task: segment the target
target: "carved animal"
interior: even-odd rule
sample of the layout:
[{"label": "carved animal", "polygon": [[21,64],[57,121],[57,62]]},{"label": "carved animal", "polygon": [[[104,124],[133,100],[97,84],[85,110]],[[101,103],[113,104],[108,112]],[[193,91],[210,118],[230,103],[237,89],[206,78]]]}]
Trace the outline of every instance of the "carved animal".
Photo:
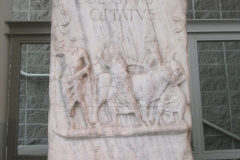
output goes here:
[{"label": "carved animal", "polygon": [[[103,104],[107,102],[108,104],[108,109],[111,116],[112,121],[108,126],[114,125],[117,121],[117,115],[124,114],[134,114],[137,118],[140,124],[145,126],[146,124],[142,121],[141,117],[141,113],[139,108],[135,102],[131,102],[133,106],[124,106],[126,107],[115,106],[115,104],[111,102],[115,100],[109,99],[108,100],[109,94],[110,91],[111,93],[111,77],[109,73],[103,73],[99,75],[98,75],[96,79],[97,96],[97,100],[96,103],[93,108],[93,117],[96,117],[93,121],[94,124],[98,124],[99,125],[98,115],[98,111]],[[133,94],[129,94],[130,97]],[[134,97],[131,99],[135,99]]]},{"label": "carved animal", "polygon": [[160,98],[167,85],[169,81],[169,74],[166,69],[167,68],[160,67],[156,67],[156,68],[146,73],[133,75],[131,76],[133,83],[133,91],[137,100],[139,101],[142,112],[143,120],[149,125],[151,125],[149,121],[153,121],[153,111],[149,111],[149,107],[150,103],[155,101]]},{"label": "carved animal", "polygon": [[[166,70],[165,68],[156,68],[148,73],[132,75],[130,76],[133,84],[133,88],[132,91],[134,94],[137,101],[139,101],[142,112],[143,121],[148,125],[151,125],[148,121],[147,112],[150,102],[153,102],[160,98],[168,83],[169,79],[169,74]],[[109,73],[101,73],[96,79],[96,86],[98,94],[97,102],[94,113],[96,116],[93,117],[97,117],[98,110],[103,104],[107,102],[107,97],[110,85],[111,85],[111,77]],[[112,112],[117,112],[114,114],[126,114],[133,113],[138,117],[141,113],[137,105],[134,109],[129,111],[123,112],[118,112],[117,108],[116,107],[112,107],[110,108]],[[99,120],[95,120],[96,123]]]}]

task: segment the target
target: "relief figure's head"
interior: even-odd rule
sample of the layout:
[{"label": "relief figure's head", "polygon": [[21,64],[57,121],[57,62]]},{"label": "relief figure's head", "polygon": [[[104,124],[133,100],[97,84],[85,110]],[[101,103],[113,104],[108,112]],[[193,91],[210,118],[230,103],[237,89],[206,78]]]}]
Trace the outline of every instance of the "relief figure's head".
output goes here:
[{"label": "relief figure's head", "polygon": [[174,57],[175,57],[176,50],[174,49],[170,46],[168,46],[165,50],[164,55],[163,53],[163,58],[164,62],[170,62],[174,61]]},{"label": "relief figure's head", "polygon": [[61,4],[60,8],[60,12],[61,26],[67,26],[71,21],[71,17],[69,13],[69,12],[66,11],[63,4]]},{"label": "relief figure's head", "polygon": [[159,50],[158,49],[158,45],[157,40],[155,36],[146,36],[145,39],[145,48],[147,51],[151,51],[151,52]]}]

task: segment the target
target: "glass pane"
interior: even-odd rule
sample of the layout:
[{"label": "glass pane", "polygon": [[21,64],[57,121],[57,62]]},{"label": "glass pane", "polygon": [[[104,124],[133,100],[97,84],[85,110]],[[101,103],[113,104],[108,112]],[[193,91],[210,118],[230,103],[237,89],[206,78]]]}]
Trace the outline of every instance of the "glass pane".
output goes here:
[{"label": "glass pane", "polygon": [[20,82],[19,105],[19,114],[18,137],[18,155],[47,155],[48,142],[47,135],[47,130],[49,102],[48,89],[49,77],[43,77],[39,76],[33,77],[29,77],[25,74],[44,74],[49,73],[50,56],[50,44],[21,44],[21,71]]},{"label": "glass pane", "polygon": [[[201,93],[202,111],[202,118],[207,121],[227,131],[240,137],[240,70],[240,41],[235,41],[231,42],[229,41],[223,42],[198,42],[198,60],[199,64],[200,86]],[[205,149],[206,151],[215,150],[240,149],[240,142],[227,135],[220,131],[215,129],[209,125],[203,124]]]}]

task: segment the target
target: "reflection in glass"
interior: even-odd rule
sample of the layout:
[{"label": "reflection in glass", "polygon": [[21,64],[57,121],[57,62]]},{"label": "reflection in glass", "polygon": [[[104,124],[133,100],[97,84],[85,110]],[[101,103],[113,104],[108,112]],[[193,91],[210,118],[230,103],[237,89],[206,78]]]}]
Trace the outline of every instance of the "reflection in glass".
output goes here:
[{"label": "reflection in glass", "polygon": [[[240,41],[226,42],[221,42],[198,42],[198,58],[199,66],[200,84],[202,107],[202,112],[203,118],[209,122],[227,131],[240,137],[240,70]],[[240,149],[240,142],[225,134],[205,124],[203,126],[204,130],[204,134],[205,150],[209,151],[212,150]]]},{"label": "reflection in glass", "polygon": [[[21,74],[20,79],[19,107],[19,114],[18,137],[18,155],[47,155],[48,143],[47,134],[48,112],[49,104],[48,89],[49,77],[29,77],[25,75]],[[21,44],[21,71],[29,74],[44,74],[49,73],[50,54],[50,44]]]}]

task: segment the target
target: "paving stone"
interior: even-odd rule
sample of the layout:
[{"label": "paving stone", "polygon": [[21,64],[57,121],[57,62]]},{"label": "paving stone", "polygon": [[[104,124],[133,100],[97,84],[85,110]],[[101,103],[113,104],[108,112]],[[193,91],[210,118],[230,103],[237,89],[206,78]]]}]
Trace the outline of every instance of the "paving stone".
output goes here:
[{"label": "paving stone", "polygon": [[24,139],[25,135],[25,126],[23,125],[19,125],[18,128],[18,139]]},{"label": "paving stone", "polygon": [[240,134],[240,120],[238,119],[233,119],[232,122],[232,130],[233,132],[231,133],[236,134]]},{"label": "paving stone", "polygon": [[28,79],[24,76],[20,75],[20,81],[26,81]]},{"label": "paving stone", "polygon": [[49,96],[47,95],[28,95],[27,104],[27,108],[30,109],[48,109],[49,107]]},{"label": "paving stone", "polygon": [[215,150],[231,149],[233,148],[232,145],[232,138],[231,138],[227,136],[204,136],[205,145],[205,149],[206,151]]},{"label": "paving stone", "polygon": [[30,10],[39,10],[37,11],[45,10],[44,5],[44,0],[30,0]]},{"label": "paving stone", "polygon": [[42,144],[44,145],[48,145],[48,139],[42,139]]},{"label": "paving stone", "polygon": [[203,107],[202,109],[202,113],[203,119],[204,119],[211,122],[214,121],[229,120],[230,118],[230,111],[228,106],[218,106],[214,107]]},{"label": "paving stone", "polygon": [[222,19],[240,19],[240,12],[234,12],[228,11],[230,12],[222,12]]},{"label": "paving stone", "polygon": [[201,11],[203,12],[195,11],[195,19],[220,19],[220,12],[207,12]]},{"label": "paving stone", "polygon": [[[213,121],[211,119],[211,123],[212,123],[221,128],[230,132],[231,132],[231,127],[230,122],[229,120],[225,120]],[[203,124],[204,133],[205,137],[207,135],[225,135],[225,134],[205,124]]]},{"label": "paving stone", "polygon": [[238,64],[234,65],[235,64],[232,65],[228,64],[230,65],[227,65],[228,77],[240,77],[240,65],[236,65]]},{"label": "paving stone", "polygon": [[240,0],[221,0],[221,5],[222,3],[221,8],[223,10],[240,10]]},{"label": "paving stone", "polygon": [[201,91],[227,91],[227,79],[225,78],[201,78],[200,81],[200,87]]},{"label": "paving stone", "polygon": [[240,50],[240,41],[235,41],[233,42],[224,42],[225,46],[225,49],[228,50]]},{"label": "paving stone", "polygon": [[29,139],[26,141],[26,145],[42,145],[42,140],[40,139]]},{"label": "paving stone", "polygon": [[21,47],[21,55],[22,53],[23,52],[27,51],[27,44],[22,44]]},{"label": "paving stone", "polygon": [[[38,74],[38,68],[40,67],[36,66],[38,67],[27,67],[28,74],[29,73],[34,74]],[[33,78],[32,77],[32,79],[33,79]]]},{"label": "paving stone", "polygon": [[[233,139],[234,149],[240,149],[240,141]],[[240,137],[240,135],[235,135],[239,137]],[[238,160],[240,159],[235,159]]]},{"label": "paving stone", "polygon": [[27,113],[27,124],[33,124],[42,123],[46,123],[47,125],[48,119],[48,111],[46,110],[28,110]]},{"label": "paving stone", "polygon": [[226,77],[225,66],[226,65],[199,65],[199,72],[200,78],[207,78],[214,77],[212,78],[221,77]]},{"label": "paving stone", "polygon": [[48,85],[49,87],[49,82],[47,81],[37,81],[33,79],[29,80],[28,79],[27,88],[28,92],[26,93],[29,95],[48,95],[49,88]]},{"label": "paving stone", "polygon": [[238,106],[231,106],[231,118],[234,119],[240,119],[240,105]]},{"label": "paving stone", "polygon": [[21,51],[21,60],[26,60],[27,55],[27,51]]},{"label": "paving stone", "polygon": [[42,44],[28,44],[28,51],[42,51]]},{"label": "paving stone", "polygon": [[20,95],[19,98],[19,109],[25,109],[26,107],[26,96],[24,95]]},{"label": "paving stone", "polygon": [[44,6],[45,10],[47,10],[51,12],[52,6],[52,0],[44,0]]},{"label": "paving stone", "polygon": [[25,124],[25,110],[19,110],[19,122],[17,123],[21,124]]},{"label": "paving stone", "polygon": [[27,139],[36,138],[47,138],[47,125],[27,125],[27,137],[26,137]]},{"label": "paving stone", "polygon": [[49,74],[49,69],[50,69],[48,65],[45,67],[40,67],[42,68],[38,67],[38,73],[43,74]]},{"label": "paving stone", "polygon": [[224,64],[224,55],[223,51],[198,51],[198,63],[201,64],[216,64],[214,65]]},{"label": "paving stone", "polygon": [[240,78],[230,78],[229,77],[228,82],[229,91],[239,91],[240,89]]},{"label": "paving stone", "polygon": [[20,10],[28,10],[29,4],[29,0],[13,0],[13,11]]},{"label": "paving stone", "polygon": [[29,14],[29,20],[32,21],[51,21],[51,12],[49,11],[30,11]]},{"label": "paving stone", "polygon": [[240,50],[238,51],[227,51],[225,52],[226,58],[226,63],[229,64],[240,64]]},{"label": "paving stone", "polygon": [[187,10],[192,10],[193,9],[192,0],[187,0]]},{"label": "paving stone", "polygon": [[19,87],[20,91],[19,94],[21,95],[25,95],[26,93],[26,81],[24,81],[20,80],[20,89]]},{"label": "paving stone", "polygon": [[203,92],[205,93],[201,93],[202,105],[203,106],[213,106],[228,105],[228,93],[226,92]]},{"label": "paving stone", "polygon": [[43,65],[47,66],[49,69],[50,65],[50,52],[45,52],[44,61]]},{"label": "paving stone", "polygon": [[194,6],[195,10],[220,10],[219,4],[219,0],[195,0],[195,2]]},{"label": "paving stone", "polygon": [[187,16],[186,14],[187,18],[188,19],[193,19],[194,18],[193,15],[193,11],[187,11]]},{"label": "paving stone", "polygon": [[46,51],[50,52],[50,44],[42,44],[42,51]]},{"label": "paving stone", "polygon": [[28,67],[37,66],[40,68],[45,65],[48,64],[49,66],[49,59],[50,61],[49,56],[50,58],[49,52],[29,52],[28,55]]},{"label": "paving stone", "polygon": [[20,61],[21,65],[21,71],[27,72],[26,71],[26,54],[25,53],[21,53],[21,63]]},{"label": "paving stone", "polygon": [[47,11],[45,10],[49,11],[51,10],[51,6],[52,2],[51,0],[30,0],[30,10],[37,11]]},{"label": "paving stone", "polygon": [[27,21],[28,19],[28,11],[13,11],[13,21]]},{"label": "paving stone", "polygon": [[25,140],[19,139],[18,141],[18,145],[25,145]]},{"label": "paving stone", "polygon": [[223,43],[221,42],[198,42],[197,45],[197,49],[200,50],[210,50],[208,51],[217,50],[223,50]]},{"label": "paving stone", "polygon": [[240,91],[235,91],[237,92],[232,92],[228,93],[230,94],[230,104],[233,105],[240,105]]}]

